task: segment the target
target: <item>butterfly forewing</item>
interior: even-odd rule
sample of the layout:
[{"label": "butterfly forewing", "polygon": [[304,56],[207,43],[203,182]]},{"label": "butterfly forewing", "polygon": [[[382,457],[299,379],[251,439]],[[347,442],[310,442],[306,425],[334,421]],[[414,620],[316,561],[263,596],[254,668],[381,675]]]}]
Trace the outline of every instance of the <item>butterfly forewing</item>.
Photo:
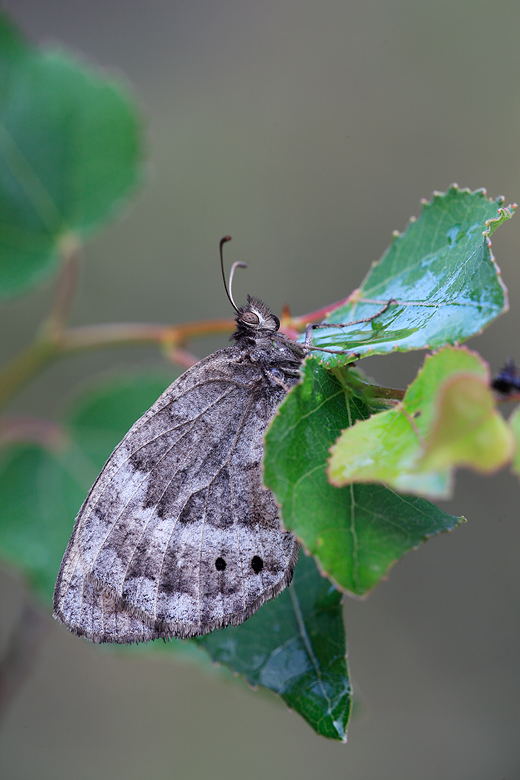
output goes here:
[{"label": "butterfly forewing", "polygon": [[55,614],[71,630],[94,641],[125,642],[198,635],[229,624],[240,624],[263,603],[278,594],[291,580],[299,546],[292,535],[282,530],[274,496],[262,487],[261,466],[264,430],[294,378],[294,371],[278,383],[274,377],[281,359],[279,349],[262,341],[262,348],[243,349],[239,344],[209,356],[176,380],[128,433],[107,462],[82,507],[58,577],[55,594]]}]

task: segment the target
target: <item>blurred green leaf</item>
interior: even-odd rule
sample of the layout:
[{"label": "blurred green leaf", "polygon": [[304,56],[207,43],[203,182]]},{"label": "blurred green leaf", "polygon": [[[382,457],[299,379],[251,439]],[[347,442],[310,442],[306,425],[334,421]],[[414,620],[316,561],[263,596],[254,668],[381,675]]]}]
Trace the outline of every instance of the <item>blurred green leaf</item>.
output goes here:
[{"label": "blurred green leaf", "polygon": [[320,575],[313,560],[301,553],[292,584],[275,599],[266,604],[242,625],[217,631],[194,640],[208,652],[214,661],[224,664],[242,676],[252,685],[259,685],[280,695],[287,705],[301,715],[317,733],[328,738],[345,741],[352,699],[346,656],[346,640],[341,607],[341,595],[330,583]]},{"label": "blurred green leaf", "polygon": [[340,487],[356,482],[382,482],[398,490],[439,497],[448,497],[451,493],[453,468],[463,465],[485,472],[495,471],[508,461],[512,453],[512,438],[509,428],[495,408],[487,367],[478,355],[463,348],[446,347],[438,353],[426,357],[424,365],[407,391],[403,401],[391,409],[361,421],[346,429],[332,447],[328,471],[331,483]]},{"label": "blurred green leaf", "polygon": [[341,489],[328,483],[326,471],[330,448],[344,428],[369,417],[370,411],[365,401],[349,383],[348,369],[337,369],[330,374],[315,359],[309,359],[304,367],[302,383],[296,386],[283,402],[266,435],[266,451],[264,461],[264,482],[274,493],[281,506],[284,526],[296,535],[316,558],[319,566],[339,587],[357,595],[362,595],[375,586],[397,560],[431,536],[454,528],[462,519],[447,514],[424,499],[397,494],[382,485],[353,484]]},{"label": "blurred green leaf", "polygon": [[140,179],[143,153],[142,127],[137,108],[126,88],[60,52],[40,52],[26,44],[4,14],[0,11],[0,296],[7,297],[20,293],[47,277],[56,269],[62,252],[101,226],[121,204]]},{"label": "blurred green leaf", "polygon": [[[512,214],[506,209],[500,209],[504,199],[489,200],[483,190],[472,192],[452,186],[445,194],[435,194],[431,202],[424,203],[421,216],[410,223],[404,233],[396,236],[381,260],[373,266],[361,287],[352,298],[352,302],[334,310],[326,321],[344,323],[372,316],[392,298],[398,302],[372,322],[339,329],[320,329],[314,331],[314,344],[321,347],[351,351],[361,356],[426,348],[435,348],[463,341],[476,334],[507,308],[506,291],[490,249],[489,235]],[[329,367],[345,362],[345,357],[315,353]]]},{"label": "blurred green leaf", "polygon": [[50,609],[57,572],[71,532],[74,519],[85,496],[85,482],[75,449],[53,452],[34,445],[27,444],[8,447],[0,459],[0,553],[3,558],[19,567],[27,577],[30,584]]},{"label": "blurred green leaf", "polygon": [[57,573],[71,533],[76,515],[87,493],[110,453],[134,422],[157,398],[169,383],[164,376],[142,376],[113,380],[85,394],[68,415],[64,427],[64,434],[52,448],[47,449],[34,444],[15,444],[2,448],[0,460],[0,556],[20,567],[37,593],[50,608]]}]

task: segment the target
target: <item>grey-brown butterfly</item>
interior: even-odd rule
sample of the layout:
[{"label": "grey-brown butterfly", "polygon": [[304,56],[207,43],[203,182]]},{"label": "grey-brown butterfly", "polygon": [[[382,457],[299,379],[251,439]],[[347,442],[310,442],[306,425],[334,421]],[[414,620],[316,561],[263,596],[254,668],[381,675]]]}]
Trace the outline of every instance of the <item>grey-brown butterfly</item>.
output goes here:
[{"label": "grey-brown butterfly", "polygon": [[96,642],[134,642],[200,635],[219,627],[241,624],[265,602],[279,594],[291,580],[300,547],[293,536],[283,530],[274,496],[262,486],[263,435],[270,420],[289,388],[297,382],[304,349],[278,333],[279,321],[261,301],[248,296],[247,306],[236,309],[235,344],[206,357],[179,377],[134,425],[109,458],[81,508],[59,572],[54,595],[54,616],[75,633]]},{"label": "grey-brown butterfly", "polygon": [[59,572],[54,595],[54,616],[75,633],[96,642],[124,643],[201,635],[224,626],[241,624],[268,600],[278,595],[291,581],[300,546],[294,536],[283,529],[274,495],[262,486],[262,463],[265,429],[289,389],[298,381],[300,365],[310,346],[309,332],[304,346],[278,333],[279,321],[260,300],[248,296],[246,306],[236,307],[231,294],[231,275],[228,296],[236,312],[235,344],[203,359],[179,377],[129,431],[108,460],[81,508]]}]

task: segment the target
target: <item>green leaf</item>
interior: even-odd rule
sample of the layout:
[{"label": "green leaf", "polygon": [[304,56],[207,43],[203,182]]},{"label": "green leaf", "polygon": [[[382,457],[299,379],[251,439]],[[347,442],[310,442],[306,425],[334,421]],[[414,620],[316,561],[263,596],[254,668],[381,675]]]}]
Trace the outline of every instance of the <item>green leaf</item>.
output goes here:
[{"label": "green leaf", "polygon": [[102,225],[119,208],[141,177],[143,149],[141,121],[136,107],[127,90],[120,84],[58,52],[40,52],[26,44],[4,14],[0,12],[0,296],[7,297],[20,293],[35,285],[55,271],[62,253]]},{"label": "green leaf", "polygon": [[[513,213],[500,207],[504,199],[488,200],[483,189],[473,192],[452,186],[445,194],[435,194],[431,202],[424,203],[421,216],[410,223],[403,234],[397,234],[381,260],[374,265],[360,288],[351,295],[348,303],[334,310],[326,321],[344,323],[372,316],[393,298],[397,302],[370,323],[338,329],[314,330],[314,344],[320,347],[352,351],[362,356],[426,348],[437,348],[465,340],[479,332],[492,320],[507,308],[506,291],[490,249],[489,235]],[[323,353],[314,353],[330,367],[345,362],[345,358]]]},{"label": "green leaf", "polygon": [[370,410],[362,396],[349,382],[350,370],[337,368],[331,375],[315,359],[308,359],[303,370],[303,380],[288,394],[267,432],[264,462],[264,482],[274,493],[281,506],[284,526],[296,535],[316,558],[319,566],[340,588],[360,596],[375,586],[386,574],[395,561],[433,535],[454,528],[462,520],[447,514],[422,498],[398,495],[384,486],[357,484],[340,489],[328,483],[326,471],[329,450],[344,428],[369,417]]},{"label": "green leaf", "polygon": [[439,396],[436,420],[427,444],[421,466],[422,469],[452,468],[456,466],[464,466],[485,474],[490,474],[503,467],[511,458],[514,448],[514,438],[510,429],[496,409],[488,378],[464,375],[454,377],[443,384]]},{"label": "green leaf", "polygon": [[317,733],[328,738],[345,741],[352,698],[346,658],[346,643],[341,604],[341,595],[327,580],[320,576],[312,559],[301,554],[292,584],[275,599],[266,604],[242,625],[217,631],[194,640],[208,652],[213,660],[223,664],[242,676],[252,685],[267,688],[280,696],[290,708],[299,713]]},{"label": "green leaf", "polygon": [[35,445],[26,444],[7,448],[0,461],[0,555],[6,560],[21,568],[33,588],[50,608],[55,581],[64,551],[71,533],[74,519],[85,496],[84,481],[76,452],[72,449],[50,451]]},{"label": "green leaf", "polygon": [[0,461],[0,556],[22,569],[35,590],[50,608],[54,586],[61,560],[73,528],[74,520],[87,493],[111,451],[139,416],[153,403],[168,384],[164,376],[136,376],[107,382],[103,387],[87,392],[69,414],[64,427],[64,433],[50,449],[31,444],[20,444],[4,447]]},{"label": "green leaf", "polygon": [[176,640],[127,646],[110,646],[111,650],[121,653],[183,656],[200,664],[204,658],[211,660],[252,686],[264,688],[280,696],[289,707],[299,713],[319,735],[336,740],[344,740],[352,704],[352,696],[346,656],[346,641],[340,593],[320,575],[312,559],[301,554],[290,586],[275,599],[263,605],[261,609],[240,626],[222,629],[192,640]]},{"label": "green leaf", "polygon": [[463,465],[487,474],[501,467],[511,458],[513,442],[509,428],[496,410],[489,382],[489,373],[486,364],[475,354],[463,348],[448,347],[433,355],[427,356],[423,367],[400,403],[393,408],[362,421],[344,431],[332,448],[329,469],[330,482],[339,487],[356,482],[382,482],[398,490],[447,498],[451,492],[453,468]]}]

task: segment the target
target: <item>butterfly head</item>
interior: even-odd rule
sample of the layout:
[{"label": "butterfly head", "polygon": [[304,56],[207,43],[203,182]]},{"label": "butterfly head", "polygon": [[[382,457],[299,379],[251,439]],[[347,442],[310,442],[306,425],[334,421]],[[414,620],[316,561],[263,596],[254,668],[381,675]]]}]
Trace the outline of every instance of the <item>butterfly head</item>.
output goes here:
[{"label": "butterfly head", "polygon": [[256,340],[264,338],[268,339],[280,328],[280,322],[278,318],[272,314],[268,307],[261,301],[248,295],[247,298],[247,305],[238,308],[236,318],[237,328],[233,336],[234,339],[238,340],[244,337],[252,338]]}]

